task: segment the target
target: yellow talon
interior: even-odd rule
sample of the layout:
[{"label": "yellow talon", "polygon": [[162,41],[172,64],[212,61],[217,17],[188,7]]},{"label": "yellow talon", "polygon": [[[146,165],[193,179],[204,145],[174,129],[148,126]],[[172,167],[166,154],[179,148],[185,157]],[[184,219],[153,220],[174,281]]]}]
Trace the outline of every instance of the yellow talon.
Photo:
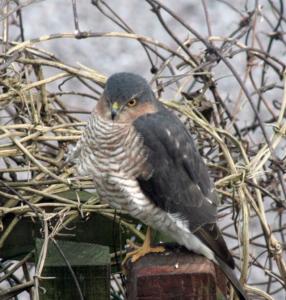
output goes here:
[{"label": "yellow talon", "polygon": [[135,246],[136,249],[126,254],[126,256],[123,261],[122,263],[123,267],[127,260],[131,258],[131,262],[133,262],[133,263],[142,257],[149,253],[160,253],[165,251],[165,248],[162,246],[151,247],[151,231],[150,227],[147,228],[146,237],[142,246],[140,247],[136,246],[131,242],[132,243],[128,242],[132,245],[133,249],[134,247]]}]

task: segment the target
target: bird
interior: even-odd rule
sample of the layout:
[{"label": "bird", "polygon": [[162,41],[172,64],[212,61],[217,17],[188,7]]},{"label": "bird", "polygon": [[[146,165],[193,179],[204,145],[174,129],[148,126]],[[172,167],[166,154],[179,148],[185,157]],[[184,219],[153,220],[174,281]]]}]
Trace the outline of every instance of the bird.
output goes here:
[{"label": "bird", "polygon": [[[147,81],[136,73],[120,72],[112,75],[108,78],[101,96],[92,112],[87,124],[69,159],[75,161],[76,169],[79,174],[92,176],[96,191],[103,202],[107,203],[113,208],[126,211],[133,217],[154,229],[162,232],[173,238],[178,244],[196,253],[204,256],[219,266],[231,283],[240,299],[247,299],[244,289],[234,273],[235,262],[217,225],[217,210],[219,201],[207,168],[197,149],[190,133],[176,115],[158,100]],[[150,243],[150,230],[147,230],[146,238],[142,247],[133,253],[133,261],[150,252],[161,252],[165,250],[162,246],[152,247]]]}]

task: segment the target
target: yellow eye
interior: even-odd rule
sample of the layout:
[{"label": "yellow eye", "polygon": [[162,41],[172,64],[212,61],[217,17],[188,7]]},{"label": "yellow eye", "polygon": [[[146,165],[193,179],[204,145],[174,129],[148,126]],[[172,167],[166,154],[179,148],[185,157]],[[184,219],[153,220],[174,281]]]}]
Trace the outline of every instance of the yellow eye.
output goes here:
[{"label": "yellow eye", "polygon": [[132,99],[127,103],[128,107],[134,107],[137,103],[136,99]]}]

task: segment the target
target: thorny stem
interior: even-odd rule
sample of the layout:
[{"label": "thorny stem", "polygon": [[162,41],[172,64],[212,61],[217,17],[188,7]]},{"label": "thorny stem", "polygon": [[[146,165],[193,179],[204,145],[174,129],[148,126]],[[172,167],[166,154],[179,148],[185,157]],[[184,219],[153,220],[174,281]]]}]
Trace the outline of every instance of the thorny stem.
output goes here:
[{"label": "thorny stem", "polygon": [[[73,2],[75,33],[58,33],[25,41],[21,9],[34,1],[28,1],[20,5],[16,0],[5,6],[0,21],[4,29],[0,38],[3,48],[0,58],[0,99],[1,111],[0,158],[0,230],[0,248],[3,247],[21,221],[27,218],[41,223],[44,242],[36,268],[34,280],[21,281],[9,290],[14,295],[34,285],[34,300],[39,298],[39,285],[50,239],[56,240],[64,229],[76,220],[97,213],[117,223],[139,239],[144,239],[144,234],[124,215],[115,214],[114,210],[100,203],[96,193],[85,202],[80,199],[75,200],[63,193],[70,190],[74,193],[94,188],[91,178],[76,176],[72,167],[63,164],[69,146],[77,141],[85,124],[80,117],[89,109],[71,109],[68,101],[73,98],[94,102],[99,98],[107,77],[98,71],[79,64],[74,66],[58,59],[56,55],[40,48],[47,41],[63,43],[65,39],[97,39],[98,45],[103,37],[111,43],[117,38],[137,41],[139,47],[144,47],[147,62],[154,75],[151,83],[155,82],[158,93],[162,99],[169,97],[178,98],[180,102],[164,101],[169,108],[177,112],[195,137],[200,152],[208,163],[216,188],[224,203],[220,209],[219,220],[224,219],[226,236],[237,242],[233,247],[234,257],[240,261],[241,279],[247,290],[256,296],[273,299],[281,288],[285,288],[286,270],[283,254],[285,239],[285,171],[286,101],[285,61],[273,50],[285,45],[284,27],[286,22],[283,1],[267,1],[272,10],[261,9],[257,0],[253,9],[244,11],[223,0],[218,0],[226,9],[236,11],[237,27],[224,37],[214,30],[211,9],[207,1],[202,0],[199,9],[206,24],[206,37],[198,30],[194,30],[191,17],[186,19],[164,3],[156,0],[144,1],[151,7],[158,26],[162,26],[164,33],[159,39],[137,33],[131,22],[120,17],[116,6],[103,1],[93,1],[93,5],[99,10],[103,17],[117,25],[124,32],[80,32],[75,0]],[[19,38],[10,41],[8,16],[19,19]],[[265,278],[260,282],[252,277],[253,285],[246,284],[258,267],[261,271],[265,265]],[[66,84],[71,78],[84,88],[84,92],[69,90]],[[237,82],[242,93],[224,89],[231,81]],[[170,24],[180,24],[180,33]],[[51,82],[58,86],[58,90],[51,88]],[[253,233],[252,222],[258,225]],[[7,216],[12,216],[10,222],[5,221]],[[10,274],[14,276],[14,269],[10,267]],[[267,26],[263,27],[261,20],[265,20]],[[284,75],[284,97],[282,80]],[[46,77],[46,70],[51,71]],[[57,225],[51,226],[54,220]]]}]

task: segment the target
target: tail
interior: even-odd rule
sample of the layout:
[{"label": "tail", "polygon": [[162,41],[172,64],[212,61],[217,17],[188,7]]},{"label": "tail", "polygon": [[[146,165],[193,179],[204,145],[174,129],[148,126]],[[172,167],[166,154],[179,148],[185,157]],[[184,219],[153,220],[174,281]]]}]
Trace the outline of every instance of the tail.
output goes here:
[{"label": "tail", "polygon": [[219,266],[225,275],[231,283],[235,290],[237,295],[238,296],[240,300],[247,300],[248,298],[246,294],[243,289],[242,285],[241,284],[238,280],[232,269],[220,258],[216,256],[215,258],[217,261]]},{"label": "tail", "polygon": [[222,236],[220,231],[216,224],[206,224],[201,227],[195,232],[196,236],[213,252],[214,257],[213,261],[216,262],[221,269],[229,280],[233,286],[237,294],[241,300],[246,300],[248,299],[241,285],[233,271],[235,264],[232,256],[228,249],[225,241]]}]

